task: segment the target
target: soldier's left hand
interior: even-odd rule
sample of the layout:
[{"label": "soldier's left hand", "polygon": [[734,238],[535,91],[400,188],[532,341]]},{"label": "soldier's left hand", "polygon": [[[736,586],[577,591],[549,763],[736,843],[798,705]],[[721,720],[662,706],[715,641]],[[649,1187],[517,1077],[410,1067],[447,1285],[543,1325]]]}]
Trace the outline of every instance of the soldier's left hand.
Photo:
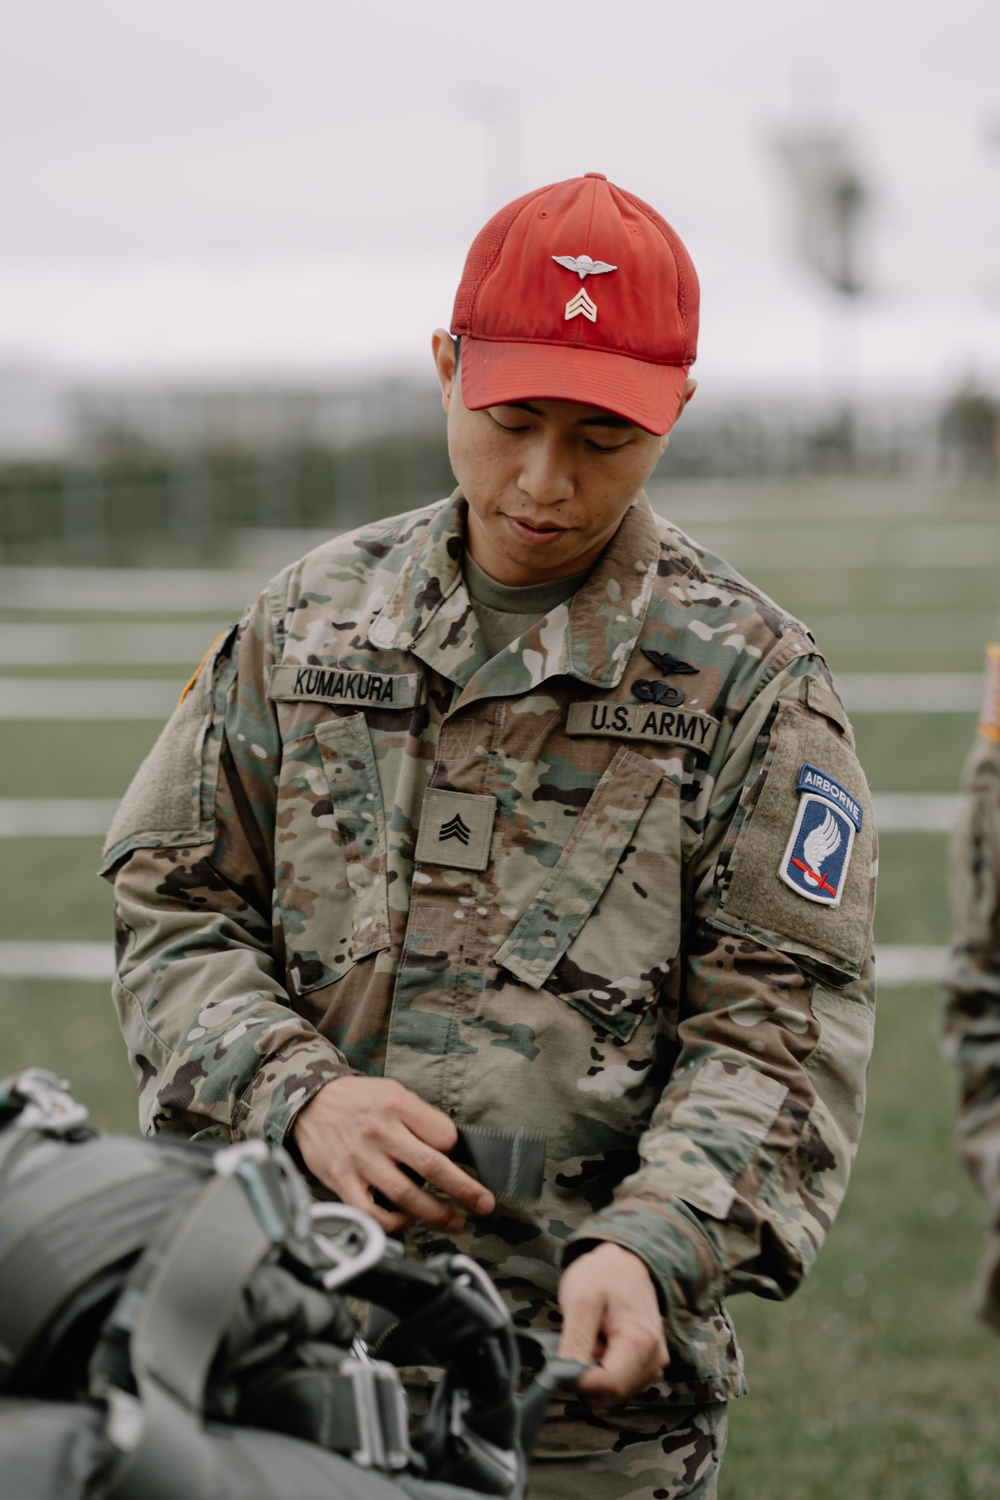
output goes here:
[{"label": "soldier's left hand", "polygon": [[578,1390],[592,1404],[599,1407],[621,1402],[659,1380],[669,1360],[656,1290],[646,1264],[635,1254],[612,1242],[603,1242],[571,1262],[560,1278],[559,1300],[564,1322],[558,1353],[593,1365],[581,1379]]}]

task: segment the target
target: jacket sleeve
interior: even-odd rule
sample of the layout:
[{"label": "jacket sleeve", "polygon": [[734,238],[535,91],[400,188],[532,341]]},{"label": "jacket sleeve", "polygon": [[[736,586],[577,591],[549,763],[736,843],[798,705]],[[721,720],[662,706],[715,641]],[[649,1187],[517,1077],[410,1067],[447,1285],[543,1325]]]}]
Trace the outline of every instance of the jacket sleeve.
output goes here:
[{"label": "jacket sleeve", "polygon": [[992,1232],[980,1270],[975,1297],[981,1317],[1000,1329],[1000,742],[1000,731],[985,723],[968,758],[965,773],[966,795],[961,818],[952,839],[950,877],[953,912],[953,937],[946,971],[944,994],[944,1050],[960,1075],[956,1142],[964,1162],[986,1201]]},{"label": "jacket sleeve", "polygon": [[289,1005],[281,932],[272,926],[275,826],[275,780],[281,748],[275,717],[266,694],[267,673],[276,657],[283,596],[278,583],[210,651],[122,801],[107,837],[102,874],[114,882],[117,957],[114,996],[133,1071],[140,1087],[140,1125],[148,1132],[164,1130],[229,1140],[259,1135],[276,1144],[284,1138],[298,1110],[324,1083],[351,1070],[342,1055]]},{"label": "jacket sleeve", "polygon": [[[621,1183],[610,1206],[578,1228],[574,1240],[611,1239],[635,1251],[654,1272],[669,1322],[714,1308],[727,1293],[745,1289],[773,1299],[790,1295],[810,1267],[842,1201],[860,1135],[874,1018],[872,935],[876,846],[870,799],[844,711],[813,657],[775,674],[741,715],[719,764],[690,815],[684,935],[665,1003],[675,1006],[677,1062],[639,1145],[640,1169]],[[861,825],[851,834],[846,818],[835,820],[848,855],[835,860],[837,902],[811,899],[780,878],[794,852],[802,768],[813,767],[854,801]]]}]

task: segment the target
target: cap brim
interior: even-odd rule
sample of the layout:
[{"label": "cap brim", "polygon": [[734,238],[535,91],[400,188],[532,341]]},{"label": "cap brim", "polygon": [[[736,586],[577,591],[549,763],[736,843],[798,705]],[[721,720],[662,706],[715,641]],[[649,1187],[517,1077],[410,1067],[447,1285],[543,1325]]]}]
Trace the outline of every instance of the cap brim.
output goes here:
[{"label": "cap brim", "polygon": [[593,348],[533,342],[505,342],[477,339],[467,335],[462,338],[460,364],[463,402],[471,410],[531,399],[563,400],[598,407],[620,416],[657,435],[667,433],[675,421],[689,367],[665,365]]}]

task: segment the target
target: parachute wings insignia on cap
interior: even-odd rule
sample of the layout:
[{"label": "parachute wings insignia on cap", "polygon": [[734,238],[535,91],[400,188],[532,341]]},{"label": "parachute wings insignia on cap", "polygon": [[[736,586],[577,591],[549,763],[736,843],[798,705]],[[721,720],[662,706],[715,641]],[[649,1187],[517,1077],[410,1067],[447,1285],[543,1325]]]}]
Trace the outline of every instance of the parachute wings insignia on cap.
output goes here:
[{"label": "parachute wings insignia on cap", "polygon": [[576,256],[553,256],[552,259],[562,266],[578,274],[582,282],[588,274],[602,274],[618,270],[617,266],[599,260],[595,260],[587,254]]}]

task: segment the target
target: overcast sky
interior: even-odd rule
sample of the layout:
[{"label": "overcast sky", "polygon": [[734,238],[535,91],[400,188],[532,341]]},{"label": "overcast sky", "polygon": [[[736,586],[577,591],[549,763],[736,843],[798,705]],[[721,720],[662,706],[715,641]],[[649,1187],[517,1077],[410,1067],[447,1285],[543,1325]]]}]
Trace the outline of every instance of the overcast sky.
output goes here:
[{"label": "overcast sky", "polygon": [[[447,322],[467,243],[491,211],[529,187],[595,169],[649,200],[676,226],[692,253],[703,283],[703,335],[697,371],[706,391],[765,385],[821,391],[835,376],[869,390],[952,384],[971,370],[1000,383],[1000,5],[981,0],[840,0],[835,4],[789,0],[508,0],[504,3],[310,0],[34,0],[5,8],[0,24],[0,366],[32,362],[106,374],[258,376],[421,368],[434,325]],[[788,130],[833,127],[847,131],[873,195],[869,237],[871,294],[845,323],[822,284],[796,260],[791,198],[773,142]]]}]

